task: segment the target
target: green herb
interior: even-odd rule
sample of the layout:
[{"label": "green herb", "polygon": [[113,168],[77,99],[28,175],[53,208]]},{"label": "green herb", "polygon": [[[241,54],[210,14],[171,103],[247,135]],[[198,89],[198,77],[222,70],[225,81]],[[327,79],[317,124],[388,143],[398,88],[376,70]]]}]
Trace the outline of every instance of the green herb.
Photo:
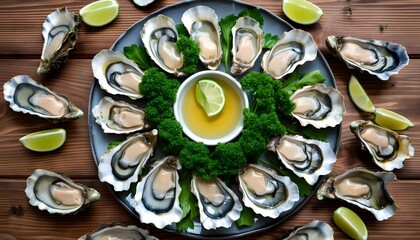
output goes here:
[{"label": "green herb", "polygon": [[111,141],[110,141],[107,147],[107,150],[110,150],[117,146],[124,141],[118,140],[113,140]]},{"label": "green herb", "polygon": [[288,92],[287,93],[291,94],[298,89],[308,85],[314,85],[318,83],[324,83],[325,79],[322,74],[320,70],[316,70],[305,74],[298,71],[295,71],[289,75],[283,83],[284,88],[283,89]]},{"label": "green herb", "polygon": [[152,62],[151,64],[150,58],[144,46],[139,46],[135,44],[130,45],[132,46],[128,46],[124,47],[124,55],[129,59],[133,60],[138,65],[140,69],[145,70],[146,70],[152,67]]},{"label": "green herb", "polygon": [[182,70],[185,74],[189,75],[196,72],[197,62],[198,64],[199,59],[200,49],[197,43],[193,40],[186,36],[182,35],[180,35],[178,41],[176,42],[176,46],[179,52],[183,53],[183,61]]},{"label": "green herb", "polygon": [[189,172],[181,169],[179,183],[181,187],[181,192],[179,196],[179,200],[180,206],[183,211],[183,215],[181,221],[177,223],[177,231],[181,232],[186,231],[190,228],[192,229],[194,228],[194,224],[193,220],[199,215],[198,203],[196,198],[191,191],[191,178]]},{"label": "green herb", "polygon": [[188,31],[183,24],[177,24],[176,27],[177,31],[179,36],[184,35],[182,36],[190,37],[189,33],[188,32]]},{"label": "green herb", "polygon": [[223,53],[222,54],[222,60],[224,63],[225,67],[225,71],[228,72],[229,68],[229,64],[230,60],[231,50],[232,34],[231,30],[235,24],[238,17],[233,14],[231,14],[223,18],[219,21],[219,25],[221,29],[221,44]]},{"label": "green herb", "polygon": [[326,129],[318,129],[314,127],[309,125],[305,127],[300,126],[299,122],[294,121],[286,125],[287,127],[287,131],[289,134],[296,135],[300,135],[310,139],[313,139],[325,142],[327,141],[328,134],[328,130]]},{"label": "green herb", "polygon": [[387,30],[388,24],[380,24],[379,27],[380,31],[384,31],[386,28]]},{"label": "green herb", "polygon": [[350,7],[343,7],[342,10],[347,13],[347,15],[351,16],[353,12],[352,8]]},{"label": "green herb", "polygon": [[254,19],[258,22],[260,27],[263,28],[264,23],[264,19],[262,15],[261,10],[258,8],[250,8],[252,9],[247,9],[239,13],[238,18],[240,17],[244,17],[246,16],[250,17]]},{"label": "green herb", "polygon": [[158,126],[159,138],[159,145],[165,153],[174,155],[178,155],[181,151],[188,140],[183,134],[181,125],[178,121],[173,118],[169,118],[162,120]]},{"label": "green herb", "polygon": [[139,83],[139,91],[145,98],[149,99],[153,99],[153,98],[165,96],[168,101],[175,102],[176,94],[180,84],[177,80],[173,79],[168,79],[165,74],[155,67],[146,70],[145,72],[140,85]]},{"label": "green herb", "polygon": [[280,38],[276,35],[273,35],[270,33],[264,35],[264,39],[263,48],[270,49],[274,46],[274,45],[279,39]]},{"label": "green herb", "polygon": [[251,227],[254,223],[254,214],[253,210],[247,207],[243,206],[243,210],[242,210],[239,218],[236,222],[237,226],[241,228],[244,227]]}]

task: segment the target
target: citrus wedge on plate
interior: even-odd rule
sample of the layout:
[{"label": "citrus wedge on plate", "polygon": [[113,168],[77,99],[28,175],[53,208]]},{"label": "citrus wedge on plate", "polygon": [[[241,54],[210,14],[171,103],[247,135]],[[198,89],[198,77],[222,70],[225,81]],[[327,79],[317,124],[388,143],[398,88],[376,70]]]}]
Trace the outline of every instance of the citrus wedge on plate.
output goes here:
[{"label": "citrus wedge on plate", "polygon": [[359,216],[356,213],[349,209],[345,207],[339,207],[338,209],[334,211],[333,216],[333,220],[334,222],[337,226],[339,228],[350,237],[353,239],[361,240],[365,240],[368,239],[368,232],[366,226]]},{"label": "citrus wedge on plate", "polygon": [[93,2],[87,5],[80,10],[79,13],[82,19],[87,25],[97,27],[103,26],[109,23],[114,20],[117,16],[119,11],[119,3],[115,0],[101,0],[99,1]]},{"label": "citrus wedge on plate", "polygon": [[52,129],[41,131],[36,132],[26,135],[19,139],[20,143],[26,148],[33,151],[40,152],[45,152],[52,151],[61,147],[64,143],[66,139],[66,133],[65,129],[58,128],[56,129]]},{"label": "citrus wedge on plate", "polygon": [[203,108],[206,113],[209,117],[216,115],[222,111],[225,104],[225,95],[223,90],[221,86],[217,82],[210,80],[204,79],[206,80],[201,80],[197,82],[196,87],[196,99]]},{"label": "citrus wedge on plate", "polygon": [[320,8],[314,4],[305,0],[284,0],[282,6],[284,14],[291,20],[299,24],[306,25],[313,24],[319,21],[322,16],[323,16],[323,12],[321,8]]},{"label": "citrus wedge on plate", "polygon": [[409,127],[413,127],[414,125],[410,120],[403,116],[399,114],[389,110],[381,108],[377,108],[374,113],[375,117],[374,118],[374,122],[379,125],[386,128],[393,130],[404,130],[408,128]]},{"label": "citrus wedge on plate", "polygon": [[360,83],[355,76],[352,75],[349,81],[348,86],[348,90],[349,96],[351,100],[356,106],[356,107],[365,112],[373,113],[375,112],[375,108],[372,102],[364,89]]}]

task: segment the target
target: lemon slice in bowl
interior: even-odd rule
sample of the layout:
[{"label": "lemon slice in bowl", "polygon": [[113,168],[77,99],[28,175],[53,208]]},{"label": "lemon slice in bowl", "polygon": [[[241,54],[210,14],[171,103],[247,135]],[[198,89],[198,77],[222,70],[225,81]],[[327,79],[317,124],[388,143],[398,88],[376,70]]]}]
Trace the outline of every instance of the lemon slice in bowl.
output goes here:
[{"label": "lemon slice in bowl", "polygon": [[196,87],[196,99],[203,108],[209,118],[218,114],[222,111],[225,104],[225,95],[223,89],[216,81],[204,79],[197,82]]},{"label": "lemon slice in bowl", "polygon": [[318,22],[323,15],[323,10],[314,4],[305,0],[284,0],[282,6],[284,14],[291,20],[299,24],[306,25],[314,24],[314,23]]},{"label": "lemon slice in bowl", "polygon": [[365,112],[371,113],[375,113],[375,108],[372,102],[363,87],[360,83],[355,76],[352,75],[349,81],[348,86],[348,90],[349,96],[351,100],[356,106],[356,107]]},{"label": "lemon slice in bowl", "polygon": [[117,16],[119,11],[119,3],[115,0],[101,0],[99,1],[93,2],[87,5],[80,10],[79,13],[82,19],[87,25],[97,27],[103,26],[109,23],[114,20]]},{"label": "lemon slice in bowl", "polygon": [[338,209],[334,211],[333,216],[333,220],[334,222],[337,226],[339,228],[345,233],[353,239],[361,240],[365,240],[368,239],[368,232],[366,226],[359,216],[356,213],[349,209],[345,207],[339,207]]},{"label": "lemon slice in bowl", "polygon": [[410,120],[403,116],[399,114],[389,110],[381,108],[377,108],[374,113],[375,117],[374,118],[374,122],[379,125],[383,127],[387,128],[391,130],[404,130],[408,128],[409,127],[413,127],[414,125]]},{"label": "lemon slice in bowl", "polygon": [[40,152],[45,152],[52,151],[57,149],[63,145],[66,139],[66,133],[65,129],[58,128],[56,129],[52,129],[41,131],[36,132],[26,135],[19,139],[20,143],[26,148],[33,151]]}]

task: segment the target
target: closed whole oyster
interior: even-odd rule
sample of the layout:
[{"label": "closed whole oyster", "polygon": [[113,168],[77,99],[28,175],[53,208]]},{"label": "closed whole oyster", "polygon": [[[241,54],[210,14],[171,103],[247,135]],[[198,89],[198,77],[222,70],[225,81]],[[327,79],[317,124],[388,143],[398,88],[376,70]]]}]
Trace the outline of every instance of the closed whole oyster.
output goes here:
[{"label": "closed whole oyster", "polygon": [[3,89],[5,100],[10,103],[10,108],[15,111],[30,114],[56,122],[77,119],[83,116],[83,112],[65,97],[57,94],[42,85],[37,83],[33,79],[26,75],[19,75],[14,77],[4,84]]},{"label": "closed whole oyster", "polygon": [[290,98],[294,102],[296,106],[291,114],[299,121],[302,126],[311,125],[318,129],[320,128],[333,127],[341,123],[343,115],[345,112],[344,97],[339,91],[331,87],[328,87],[323,84],[316,84],[316,85],[304,87],[294,92]]},{"label": "closed whole oyster", "polygon": [[143,97],[139,90],[139,85],[142,81],[143,73],[134,61],[130,60],[121,53],[106,49],[95,55],[92,61],[92,68],[94,76],[98,81],[101,88],[107,92],[114,95],[122,95],[130,97],[132,99],[138,99]]},{"label": "closed whole oyster", "polygon": [[177,157],[169,156],[155,162],[150,171],[138,184],[136,193],[134,197],[135,201],[135,209],[138,213],[140,217],[140,221],[144,223],[151,223],[160,229],[175,222],[179,222],[182,219],[183,211],[180,206],[179,200],[179,196],[181,192],[181,188],[179,184],[179,176],[177,171],[181,169],[181,166]]},{"label": "closed whole oyster", "polygon": [[215,229],[221,227],[228,228],[238,219],[243,208],[238,198],[234,192],[226,186],[226,184],[218,178],[206,181],[194,175],[191,184],[191,192],[197,197],[199,210],[200,210],[200,221],[205,229]]},{"label": "closed whole oyster", "polygon": [[330,173],[336,160],[336,155],[328,143],[316,140],[306,139],[298,135],[293,136],[285,135],[284,136],[272,139],[268,145],[268,150],[275,152],[279,160],[289,169],[293,171],[296,175],[305,179],[310,185],[314,185],[318,180],[319,176],[326,175]]},{"label": "closed whole oyster", "polygon": [[279,217],[281,213],[290,210],[299,199],[299,190],[297,185],[291,181],[289,177],[279,175],[273,170],[260,165],[250,164],[238,174],[239,182],[239,188],[243,195],[242,200],[245,206],[252,208],[254,212],[260,214],[265,217],[275,218]]},{"label": "closed whole oyster", "polygon": [[399,169],[404,166],[403,161],[408,158],[414,156],[414,149],[410,142],[410,138],[405,135],[400,135],[397,133],[388,129],[381,127],[369,121],[358,120],[353,122],[349,125],[351,130],[362,145],[362,149],[369,151],[375,164],[387,171],[391,171],[395,169]]},{"label": "closed whole oyster", "polygon": [[82,236],[77,240],[105,240],[110,239],[108,240],[114,239],[116,240],[121,239],[144,240],[158,240],[158,238],[149,235],[148,231],[133,225],[124,226],[117,224],[103,224],[96,229],[92,232]]},{"label": "closed whole oyster", "polygon": [[47,73],[55,69],[59,68],[59,66],[67,60],[69,52],[74,46],[77,40],[77,34],[79,22],[79,17],[76,15],[70,12],[65,8],[60,8],[48,15],[43,25],[43,29],[42,33],[44,40],[40,65],[37,70],[37,74],[42,74]]},{"label": "closed whole oyster", "polygon": [[375,75],[382,80],[388,80],[391,75],[396,74],[405,66],[409,63],[409,57],[404,46],[391,42],[387,42],[376,40],[368,40],[342,36],[329,36],[326,40],[326,44],[329,49],[335,56],[344,61],[348,68],[353,69],[357,69],[361,71],[365,71],[373,75]]},{"label": "closed whole oyster", "polygon": [[284,33],[271,49],[271,50],[266,52],[263,56],[261,65],[264,71],[276,79],[280,79],[284,76],[294,71],[296,67],[305,63],[305,62],[314,60],[317,55],[318,47],[312,37],[311,34],[305,31],[297,29],[292,30]]},{"label": "closed whole oyster", "polygon": [[365,209],[373,213],[378,221],[382,221],[391,217],[395,214],[397,207],[393,199],[386,189],[386,185],[391,181],[396,179],[395,173],[389,172],[373,172],[363,168],[354,168],[336,176],[330,177],[320,186],[317,193],[317,197],[320,201],[325,198],[340,199],[364,209]]},{"label": "closed whole oyster", "polygon": [[217,69],[220,65],[222,53],[220,34],[221,30],[220,29],[218,17],[214,10],[207,6],[196,6],[185,11],[181,19],[183,23],[190,35],[191,39],[197,42],[200,48],[200,54],[199,56],[201,61],[208,69],[213,70]]},{"label": "closed whole oyster", "polygon": [[96,123],[100,124],[105,133],[125,134],[146,129],[149,127],[145,119],[145,114],[143,110],[135,106],[130,104],[123,101],[116,101],[109,97],[104,97],[92,110],[93,115],[96,119]]},{"label": "closed whole oyster", "polygon": [[231,73],[236,74],[241,74],[249,69],[253,67],[260,54],[262,50],[263,44],[263,31],[259,25],[259,22],[254,19],[250,17],[240,17],[236,22],[232,29],[233,42],[232,53],[233,58],[232,62]]},{"label": "closed whole oyster", "polygon": [[157,130],[153,129],[151,132],[139,133],[129,137],[124,141],[108,151],[100,158],[98,168],[98,173],[100,181],[112,184],[115,191],[124,191],[129,189],[131,183],[138,181],[138,176],[149,159],[152,155],[157,142]]},{"label": "closed whole oyster", "polygon": [[100,194],[95,189],[79,184],[74,183],[72,180],[59,174],[43,169],[36,169],[28,179],[25,191],[26,194],[29,199],[29,203],[33,206],[37,206],[41,210],[46,210],[50,213],[67,214],[76,214],[100,198]]},{"label": "closed whole oyster", "polygon": [[320,240],[333,240],[334,231],[330,225],[322,221],[316,220],[314,220],[309,223],[305,225],[296,227],[296,228],[287,232],[282,236],[275,240],[300,240],[305,239],[310,240],[314,239],[315,240],[319,239]]}]

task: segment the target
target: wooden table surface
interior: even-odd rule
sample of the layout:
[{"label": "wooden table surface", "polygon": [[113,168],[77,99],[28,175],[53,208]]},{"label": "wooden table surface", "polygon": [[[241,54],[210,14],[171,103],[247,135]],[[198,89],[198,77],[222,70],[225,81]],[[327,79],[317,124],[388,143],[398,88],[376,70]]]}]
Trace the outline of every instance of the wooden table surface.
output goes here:
[{"label": "wooden table surface", "polygon": [[[154,11],[177,2],[173,0],[158,0],[148,8],[138,8],[129,0],[119,0],[120,12],[116,20],[105,27],[94,28],[81,23],[79,33],[79,39],[68,61],[54,74],[42,76],[36,74],[43,41],[41,34],[42,26],[46,16],[58,7],[65,6],[72,12],[76,12],[91,1],[83,0],[4,0],[0,6],[0,86],[16,75],[26,74],[55,91],[68,97],[86,113],[80,120],[55,124],[33,116],[13,112],[2,98],[0,104],[0,240],[10,234],[18,239],[76,239],[83,234],[91,231],[99,224],[113,222],[137,225],[150,230],[151,234],[161,239],[184,239],[185,237],[142,224],[125,210],[98,179],[96,166],[93,160],[90,146],[87,121],[89,94],[93,80],[91,60],[100,50],[110,48],[115,40],[131,25]],[[376,107],[384,107],[408,117],[416,126],[400,133],[410,136],[413,145],[416,150],[420,149],[420,45],[420,2],[416,0],[351,0],[313,0],[325,13],[319,23],[309,26],[291,25],[311,32],[334,73],[339,91],[343,93],[347,110],[344,119],[338,158],[333,171],[340,172],[360,165],[375,171],[381,170],[372,163],[370,155],[363,151],[348,127],[350,122],[357,119],[371,119],[370,115],[357,110],[350,101],[347,92],[347,82],[351,74],[357,75]],[[369,239],[409,239],[420,235],[420,158],[418,154],[405,162],[405,167],[394,172],[399,179],[389,185],[389,191],[394,198],[399,208],[395,216],[380,223],[368,212],[335,200],[318,200],[314,197],[297,213],[279,225],[269,230],[239,239],[271,239],[298,225],[303,225],[314,219],[326,221],[334,228],[336,240],[348,238],[332,223],[332,212],[343,204],[354,210],[365,222],[369,231]],[[397,42],[405,46],[411,58],[409,65],[385,82],[366,74],[349,70],[326,50],[325,40],[328,35],[344,34],[367,39],[371,38]],[[24,191],[26,179],[37,167],[66,174],[74,180],[95,188],[101,193],[102,199],[83,212],[74,216],[51,215],[30,205]],[[64,127],[68,134],[66,143],[59,150],[48,153],[37,153],[24,149],[17,140],[24,135],[37,131],[57,127]],[[247,0],[247,2],[268,10],[285,19],[280,0]],[[352,16],[342,10],[346,7],[352,7]],[[378,28],[380,24],[387,24],[387,28],[382,31]]]}]

